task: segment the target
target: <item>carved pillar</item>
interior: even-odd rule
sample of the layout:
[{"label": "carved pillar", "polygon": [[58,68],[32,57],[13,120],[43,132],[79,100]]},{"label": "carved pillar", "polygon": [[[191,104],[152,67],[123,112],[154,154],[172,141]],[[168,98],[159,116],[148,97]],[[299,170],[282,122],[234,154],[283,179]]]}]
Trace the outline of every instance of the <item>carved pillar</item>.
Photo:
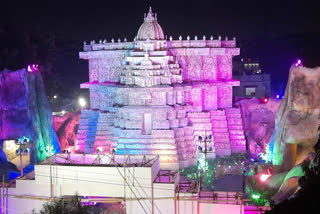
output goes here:
[{"label": "carved pillar", "polygon": [[222,56],[217,56],[218,75],[217,76],[218,80],[231,80],[232,78],[232,56],[230,55],[224,55]]},{"label": "carved pillar", "polygon": [[89,81],[91,82],[98,81],[99,77],[99,72],[98,65],[99,67],[98,59],[96,58],[90,58],[89,61]]}]

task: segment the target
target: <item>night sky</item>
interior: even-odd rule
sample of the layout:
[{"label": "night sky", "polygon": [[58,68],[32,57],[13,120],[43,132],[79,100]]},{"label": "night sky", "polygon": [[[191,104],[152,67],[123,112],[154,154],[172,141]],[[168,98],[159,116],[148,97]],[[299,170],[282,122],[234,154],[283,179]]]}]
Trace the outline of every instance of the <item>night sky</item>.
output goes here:
[{"label": "night sky", "polygon": [[63,88],[69,92],[73,90],[78,90],[80,83],[88,81],[88,71],[87,62],[78,58],[78,53],[82,48],[82,41],[98,40],[106,38],[108,40],[122,38],[133,39],[143,21],[143,14],[148,11],[150,5],[158,15],[158,21],[167,36],[172,35],[175,40],[180,34],[184,39],[188,34],[192,38],[196,35],[200,38],[204,35],[209,36],[236,37],[238,45],[241,49],[241,57],[259,58],[262,66],[262,72],[271,73],[274,82],[286,82],[289,68],[295,59],[301,57],[305,65],[315,66],[320,64],[320,56],[319,52],[320,24],[315,3],[304,1],[280,1],[275,2],[269,1],[217,1],[213,0],[175,1],[148,1],[144,0],[134,1],[119,1],[115,0],[91,1],[43,1],[7,1],[1,5],[0,20],[0,36],[7,32],[7,37],[0,42],[2,48],[10,43],[14,43],[14,37],[9,35],[13,33],[22,35],[26,32],[34,31],[39,34],[49,34],[54,36],[57,49],[53,65],[54,74],[48,77],[59,79],[63,84]]}]

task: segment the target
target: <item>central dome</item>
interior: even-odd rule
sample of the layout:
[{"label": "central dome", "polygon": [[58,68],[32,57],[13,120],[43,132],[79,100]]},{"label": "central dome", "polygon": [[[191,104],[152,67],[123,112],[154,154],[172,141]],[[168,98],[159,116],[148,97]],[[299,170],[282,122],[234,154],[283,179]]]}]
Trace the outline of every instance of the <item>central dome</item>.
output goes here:
[{"label": "central dome", "polygon": [[144,22],[140,27],[137,34],[136,39],[137,40],[148,40],[146,39],[155,40],[164,40],[164,34],[162,29],[160,25],[158,24],[156,14],[155,16],[153,15],[151,7],[150,7],[148,15],[144,17]]}]

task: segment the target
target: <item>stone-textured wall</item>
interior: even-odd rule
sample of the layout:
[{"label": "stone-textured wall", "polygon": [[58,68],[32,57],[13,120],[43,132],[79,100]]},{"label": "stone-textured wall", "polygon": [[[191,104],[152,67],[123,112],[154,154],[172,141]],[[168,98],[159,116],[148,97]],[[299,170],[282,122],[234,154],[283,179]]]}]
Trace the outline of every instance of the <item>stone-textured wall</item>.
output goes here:
[{"label": "stone-textured wall", "polygon": [[280,105],[281,101],[276,99],[271,99],[266,103],[262,102],[256,98],[250,98],[252,99],[247,99],[239,101],[234,105],[238,106],[241,110],[242,118],[243,118],[245,134],[247,139],[248,149],[252,155],[257,155],[261,152],[264,152],[266,144],[268,144],[273,133],[275,128],[275,119],[276,113]]},{"label": "stone-textured wall", "polygon": [[185,40],[173,41],[157,40],[135,41],[132,47],[124,48],[121,42],[116,43],[105,43],[85,45],[85,52],[80,52],[80,58],[89,59],[89,70],[90,82],[82,84],[81,88],[90,88],[90,110],[86,110],[81,113],[79,128],[77,139],[76,151],[88,153],[99,151],[110,153],[112,148],[116,148],[118,154],[124,153],[125,148],[127,154],[160,154],[160,162],[173,164],[178,161],[183,162],[183,166],[187,166],[190,159],[195,159],[195,140],[203,130],[207,130],[209,134],[213,134],[217,141],[215,145],[218,155],[229,155],[233,153],[245,151],[245,142],[239,109],[230,110],[216,117],[213,112],[220,108],[232,108],[232,87],[240,85],[238,80],[232,80],[232,57],[240,54],[235,39],[223,41],[210,39],[196,40]]},{"label": "stone-textured wall", "polygon": [[24,136],[31,140],[31,163],[36,163],[45,159],[47,151],[46,147],[50,142],[53,147],[53,152],[60,152],[60,148],[57,136],[54,130],[51,110],[45,91],[42,79],[39,72],[28,72],[24,69],[14,71],[8,71],[6,70],[0,73],[0,139],[15,139]]},{"label": "stone-textured wall", "polygon": [[122,64],[122,62],[127,54],[127,52],[125,51],[113,51],[112,53],[108,52],[105,52],[97,51],[95,52],[80,52],[80,57],[85,59],[89,59],[89,81],[92,82],[120,82],[119,70],[118,69]]},{"label": "stone-textured wall", "polygon": [[80,112],[70,112],[62,116],[55,116],[53,117],[54,125],[55,130],[59,139],[61,150],[62,151],[67,150],[71,152],[76,143],[76,138],[79,126]]},{"label": "stone-textured wall", "polygon": [[320,68],[311,69],[299,66],[297,67],[293,66],[290,70],[288,82],[285,94],[276,116],[276,127],[271,140],[271,143],[273,147],[273,164],[280,166],[281,170],[290,170],[295,163],[297,152],[297,143],[302,149],[307,149],[311,147],[317,142],[319,134],[318,130],[320,123],[320,86]]}]

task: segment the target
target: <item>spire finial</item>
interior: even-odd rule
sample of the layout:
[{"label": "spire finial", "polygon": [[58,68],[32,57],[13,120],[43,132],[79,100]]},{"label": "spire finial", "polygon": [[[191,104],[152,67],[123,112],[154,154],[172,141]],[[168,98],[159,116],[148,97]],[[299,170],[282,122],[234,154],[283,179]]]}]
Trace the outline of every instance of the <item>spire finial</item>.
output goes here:
[{"label": "spire finial", "polygon": [[153,14],[152,13],[152,9],[150,5],[149,9],[149,13]]}]

